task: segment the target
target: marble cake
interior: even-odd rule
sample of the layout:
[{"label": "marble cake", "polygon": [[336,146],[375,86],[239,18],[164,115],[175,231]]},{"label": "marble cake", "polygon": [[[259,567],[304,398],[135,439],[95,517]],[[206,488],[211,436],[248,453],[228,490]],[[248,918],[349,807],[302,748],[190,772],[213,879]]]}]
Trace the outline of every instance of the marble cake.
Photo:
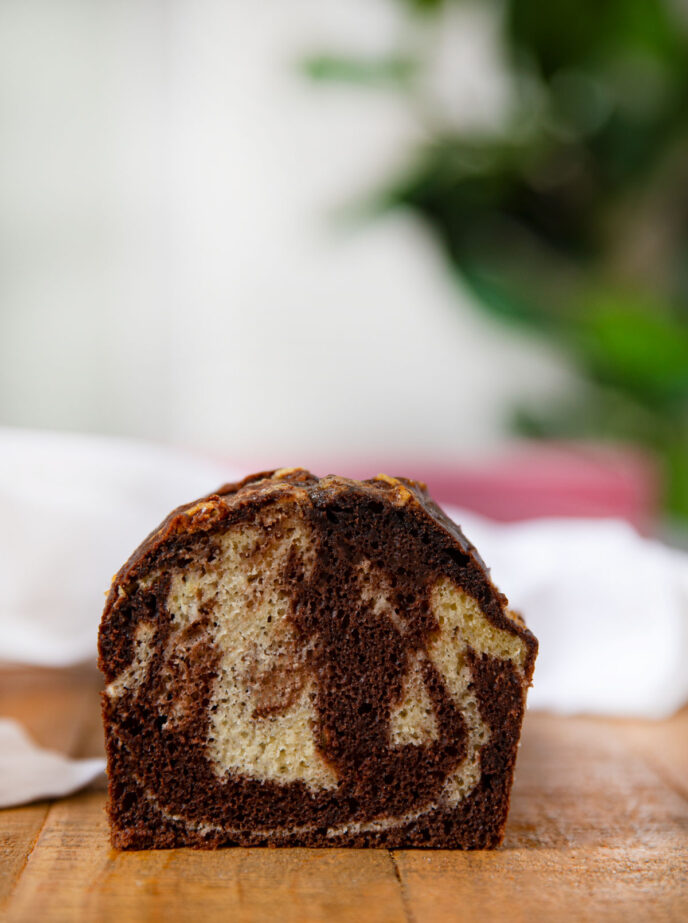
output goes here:
[{"label": "marble cake", "polygon": [[382,475],[362,483],[330,475],[321,480],[300,468],[253,475],[173,512],[141,545],[113,580],[100,627],[99,664],[107,683],[102,699],[109,773],[109,813],[113,845],[125,849],[183,846],[214,848],[222,845],[444,847],[478,848],[498,846],[503,836],[526,694],[532,675],[538,643],[493,585],[475,548],[431,500],[422,484]]}]

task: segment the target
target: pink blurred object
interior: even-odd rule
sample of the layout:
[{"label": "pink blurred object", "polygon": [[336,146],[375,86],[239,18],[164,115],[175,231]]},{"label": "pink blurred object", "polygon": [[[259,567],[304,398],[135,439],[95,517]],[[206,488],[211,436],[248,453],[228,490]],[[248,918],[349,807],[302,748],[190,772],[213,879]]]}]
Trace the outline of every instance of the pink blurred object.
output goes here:
[{"label": "pink blurred object", "polygon": [[[548,445],[524,448],[478,463],[461,463],[451,466],[443,464],[406,464],[397,472],[425,481],[437,502],[458,506],[495,520],[505,522],[546,517],[614,517],[624,519],[643,532],[649,529],[658,512],[659,487],[656,469],[649,458],[636,452],[589,446]],[[369,466],[356,466],[356,477],[370,472]]]},{"label": "pink blurred object", "polygon": [[[354,478],[368,478],[380,472],[411,477],[425,482],[438,503],[457,506],[495,520],[505,522],[547,517],[564,517],[619,518],[629,522],[642,532],[650,531],[659,510],[659,482],[656,469],[650,458],[637,451],[586,444],[560,444],[546,443],[521,446],[478,461],[427,461],[381,456],[365,461],[321,459],[277,460],[281,464],[301,463],[318,474],[335,473]],[[271,467],[269,463],[253,469]]]}]

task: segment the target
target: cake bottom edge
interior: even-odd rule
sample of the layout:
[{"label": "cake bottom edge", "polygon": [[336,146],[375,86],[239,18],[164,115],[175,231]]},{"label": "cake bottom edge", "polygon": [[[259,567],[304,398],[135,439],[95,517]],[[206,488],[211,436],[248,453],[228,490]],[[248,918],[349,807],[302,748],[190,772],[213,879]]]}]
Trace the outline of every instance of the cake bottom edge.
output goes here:
[{"label": "cake bottom edge", "polygon": [[113,807],[112,800],[107,803],[112,847],[121,850],[137,850],[187,848],[211,850],[234,847],[311,848],[452,849],[470,850],[493,849],[501,845],[504,837],[510,798],[510,791],[492,791],[490,800],[487,792],[477,792],[455,807],[438,806],[423,813],[422,817],[385,829],[336,832],[315,825],[307,831],[281,832],[223,830],[217,826],[201,830],[190,829],[183,820],[173,818],[147,801],[139,802],[137,811],[134,804],[125,821]]}]

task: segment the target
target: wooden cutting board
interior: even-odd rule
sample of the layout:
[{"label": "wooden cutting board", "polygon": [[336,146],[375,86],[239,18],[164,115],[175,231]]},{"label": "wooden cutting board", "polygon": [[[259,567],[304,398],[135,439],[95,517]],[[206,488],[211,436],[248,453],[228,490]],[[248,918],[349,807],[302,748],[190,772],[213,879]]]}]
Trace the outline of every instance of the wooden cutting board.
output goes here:
[{"label": "wooden cutting board", "polygon": [[[505,843],[498,851],[473,853],[420,850],[225,849],[214,853],[185,850],[120,853],[109,847],[102,785],[70,798],[0,811],[0,916],[10,921],[190,921],[279,921],[426,923],[445,921],[688,921],[688,713],[687,709],[673,719],[659,723],[558,717],[534,713],[526,719]],[[20,718],[40,743],[86,757],[102,752],[96,676],[89,671],[4,671],[0,672],[0,714]]]}]

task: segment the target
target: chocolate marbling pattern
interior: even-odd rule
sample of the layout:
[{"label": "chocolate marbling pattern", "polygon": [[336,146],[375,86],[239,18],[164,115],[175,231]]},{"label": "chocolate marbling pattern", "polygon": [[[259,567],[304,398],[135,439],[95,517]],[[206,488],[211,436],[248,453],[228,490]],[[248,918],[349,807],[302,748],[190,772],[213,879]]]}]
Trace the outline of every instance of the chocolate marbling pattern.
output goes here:
[{"label": "chocolate marbling pattern", "polygon": [[[332,477],[320,480],[299,469],[282,475],[261,474],[175,511],[139,548],[114,579],[100,631],[100,665],[108,684],[131,664],[136,626],[143,620],[154,625],[153,650],[145,677],[135,688],[114,697],[102,695],[110,784],[109,810],[114,844],[122,849],[187,845],[207,847],[234,844],[481,847],[497,845],[503,833],[526,689],[532,675],[537,643],[526,627],[510,618],[476,551],[415,483],[398,479],[352,482]],[[220,778],[206,755],[209,717],[220,654],[214,640],[211,609],[174,637],[174,675],[170,675],[169,654],[172,620],[167,604],[171,575],[199,560],[213,563],[218,553],[217,535],[242,523],[262,521],[268,534],[281,517],[298,515],[308,522],[317,543],[314,568],[307,574],[299,555],[290,556],[281,578],[290,596],[289,618],[299,644],[310,652],[292,671],[287,663],[261,673],[254,692],[256,716],[287,710],[307,676],[315,679],[315,739],[318,752],[337,773],[337,788],[317,792],[299,780],[284,784],[231,774]],[[480,753],[480,774],[474,789],[455,804],[442,797],[447,778],[461,766],[467,754],[467,729],[463,714],[426,650],[439,628],[429,600],[435,581],[448,577],[479,603],[486,620],[522,639],[526,656],[520,671],[513,663],[468,650],[469,664],[481,718],[490,734]],[[419,745],[390,745],[390,709],[400,699],[411,659],[419,654],[423,680],[433,707],[437,731],[434,739]],[[391,610],[386,614],[376,606],[375,579],[383,581]],[[374,579],[362,583],[362,566]]]}]

